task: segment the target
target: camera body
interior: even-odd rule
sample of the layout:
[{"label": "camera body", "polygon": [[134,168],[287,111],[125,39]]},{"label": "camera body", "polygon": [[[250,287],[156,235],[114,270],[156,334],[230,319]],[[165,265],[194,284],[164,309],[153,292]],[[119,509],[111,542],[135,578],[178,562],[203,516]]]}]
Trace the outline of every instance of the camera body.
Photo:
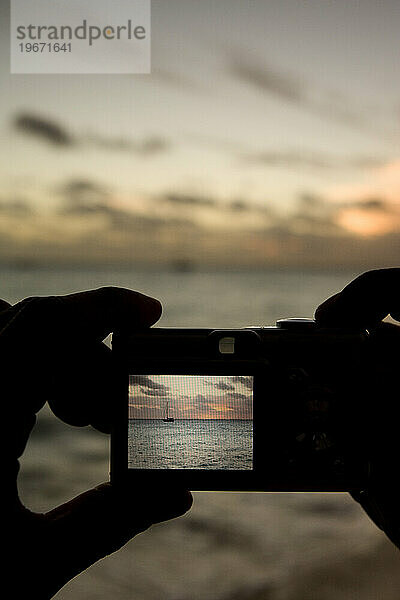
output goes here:
[{"label": "camera body", "polygon": [[135,480],[136,485],[180,485],[192,490],[228,491],[350,491],[365,488],[370,476],[365,404],[368,391],[365,382],[365,360],[369,339],[368,331],[320,328],[313,319],[282,319],[273,327],[249,327],[238,329],[149,328],[132,334],[114,333],[112,345],[118,377],[118,392],[112,436],[111,480],[117,484]]}]

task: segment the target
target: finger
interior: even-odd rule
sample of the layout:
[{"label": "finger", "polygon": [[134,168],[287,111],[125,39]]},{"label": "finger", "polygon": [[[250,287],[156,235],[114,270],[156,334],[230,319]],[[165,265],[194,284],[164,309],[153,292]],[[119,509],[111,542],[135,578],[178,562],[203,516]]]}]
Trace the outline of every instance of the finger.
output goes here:
[{"label": "finger", "polygon": [[339,293],[334,295],[319,306],[315,313],[316,320],[323,325],[334,326],[350,326],[372,327],[376,325],[390,313],[395,319],[400,313],[400,268],[393,268],[370,271],[359,276],[349,284]]},{"label": "finger", "polygon": [[121,329],[135,329],[139,327],[148,327],[152,325],[160,318],[162,310],[161,304],[158,300],[143,294],[125,288],[109,287],[104,287],[99,289],[62,296],[64,316],[67,322],[74,322],[83,327],[84,332],[92,333],[103,339],[111,332]]},{"label": "finger", "polygon": [[400,525],[399,502],[399,492],[395,489],[385,489],[382,485],[383,489],[365,490],[350,493],[351,495],[362,507],[371,520],[383,531],[384,531],[390,540],[400,549]]},{"label": "finger", "polygon": [[[28,298],[9,309],[10,315],[8,323],[2,330],[2,340],[18,341],[21,337],[41,340],[50,338],[56,341],[70,339],[72,335],[78,335],[85,339],[104,339],[110,332],[121,329],[132,329],[151,326],[160,318],[162,309],[159,301],[143,294],[123,288],[111,287],[104,287],[99,289],[60,296]],[[75,337],[73,343],[79,343],[79,338]]]},{"label": "finger", "polygon": [[[16,431],[16,447],[10,450],[13,460],[21,455],[25,447],[37,411],[44,405],[45,401],[55,399],[60,395],[60,415],[65,421],[80,424],[85,424],[97,421],[103,429],[109,420],[100,409],[106,406],[107,392],[112,390],[112,380],[108,362],[107,368],[97,355],[92,356],[89,343],[102,339],[114,329],[126,329],[149,326],[158,319],[161,313],[161,304],[156,300],[142,294],[121,288],[101,288],[97,290],[59,297],[48,297],[27,299],[5,311],[7,319],[0,336],[0,360],[2,368],[1,395],[8,399],[6,424]],[[66,408],[67,400],[72,406],[70,420]],[[96,396],[96,389],[98,400],[93,411],[93,400]],[[62,376],[56,378],[57,368],[62,370]],[[70,392],[75,391],[75,403],[73,394],[65,395],[68,388]],[[82,352],[82,348],[87,348],[87,357]],[[73,377],[75,366],[77,375]],[[83,417],[78,417],[81,410]],[[20,425],[26,422],[27,427]]]},{"label": "finger", "polygon": [[111,349],[101,342],[94,342],[83,344],[78,344],[76,350],[68,359],[68,367],[67,371],[64,364],[67,359],[56,366],[52,374],[53,384],[53,394],[47,399],[52,412],[61,420],[71,425],[80,426],[92,425],[101,431],[109,433],[111,429],[112,412],[116,399],[117,388]]},{"label": "finger", "polygon": [[11,304],[6,301],[2,299],[0,299],[0,312],[4,311],[11,307]]},{"label": "finger", "polygon": [[6,301],[2,299],[0,299],[0,334],[10,318],[9,314],[9,309],[11,309],[12,305]]},{"label": "finger", "polygon": [[176,489],[161,492],[157,490],[137,491],[125,489],[121,491],[106,483],[81,495],[69,502],[46,514],[46,520],[54,541],[49,562],[56,555],[56,564],[48,565],[54,573],[59,573],[64,580],[61,585],[100,559],[118,550],[133,537],[155,523],[174,518],[183,514],[191,508],[192,497],[189,491]]}]

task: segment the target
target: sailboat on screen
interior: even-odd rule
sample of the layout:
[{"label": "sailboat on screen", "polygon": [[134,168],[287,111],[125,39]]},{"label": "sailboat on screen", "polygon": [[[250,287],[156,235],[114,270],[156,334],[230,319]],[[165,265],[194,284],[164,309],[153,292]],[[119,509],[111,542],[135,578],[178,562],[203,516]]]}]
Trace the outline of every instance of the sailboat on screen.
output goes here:
[{"label": "sailboat on screen", "polygon": [[167,402],[164,416],[163,421],[166,422],[174,422],[174,418],[171,416],[169,416],[169,402],[167,399]]}]

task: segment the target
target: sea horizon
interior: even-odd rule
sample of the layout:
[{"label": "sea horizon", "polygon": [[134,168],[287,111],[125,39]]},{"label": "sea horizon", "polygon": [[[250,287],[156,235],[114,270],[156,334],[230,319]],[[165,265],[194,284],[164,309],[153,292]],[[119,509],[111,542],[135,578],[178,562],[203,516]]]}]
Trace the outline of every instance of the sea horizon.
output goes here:
[{"label": "sea horizon", "polygon": [[[219,419],[209,418],[177,418],[173,417],[175,421],[209,421],[218,422],[223,421],[236,422],[234,421],[240,422],[244,421],[252,423],[253,419],[229,419],[223,418]],[[128,417],[128,421],[157,421],[164,420],[164,417],[154,418],[139,418],[133,417],[135,418]]]}]

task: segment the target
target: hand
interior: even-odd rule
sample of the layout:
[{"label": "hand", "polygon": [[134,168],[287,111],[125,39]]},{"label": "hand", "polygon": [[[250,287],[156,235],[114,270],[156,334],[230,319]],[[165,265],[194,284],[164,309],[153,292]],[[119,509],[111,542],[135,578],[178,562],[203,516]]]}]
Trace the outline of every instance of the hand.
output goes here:
[{"label": "hand", "polygon": [[155,490],[124,490],[124,494],[105,483],[44,514],[36,514],[23,506],[18,496],[17,485],[18,463],[36,420],[36,414],[47,400],[54,414],[67,423],[79,426],[91,425],[107,434],[110,430],[110,410],[114,395],[111,350],[101,341],[115,329],[131,329],[147,327],[157,321],[161,313],[161,305],[157,300],[129,290],[116,288],[101,289],[64,296],[29,298],[13,306],[0,300],[0,396],[2,400],[3,439],[7,432],[11,433],[3,468],[3,516],[2,539],[6,557],[10,562],[4,572],[10,576],[10,588],[13,598],[49,599],[72,578],[98,560],[117,550],[134,536],[154,523],[178,516],[189,509],[192,501],[190,493],[181,489]]},{"label": "hand", "polygon": [[368,329],[371,335],[369,347],[368,381],[371,401],[366,403],[365,410],[369,412],[369,419],[371,423],[372,471],[371,483],[368,489],[351,494],[363,507],[372,520],[382,529],[396,546],[400,548],[400,493],[398,479],[399,441],[397,408],[399,400],[398,370],[400,343],[400,326],[381,321],[389,315],[396,320],[400,320],[400,268],[393,268],[366,272],[354,280],[339,293],[331,297],[318,307],[315,314],[316,321],[325,326],[361,327]]}]

